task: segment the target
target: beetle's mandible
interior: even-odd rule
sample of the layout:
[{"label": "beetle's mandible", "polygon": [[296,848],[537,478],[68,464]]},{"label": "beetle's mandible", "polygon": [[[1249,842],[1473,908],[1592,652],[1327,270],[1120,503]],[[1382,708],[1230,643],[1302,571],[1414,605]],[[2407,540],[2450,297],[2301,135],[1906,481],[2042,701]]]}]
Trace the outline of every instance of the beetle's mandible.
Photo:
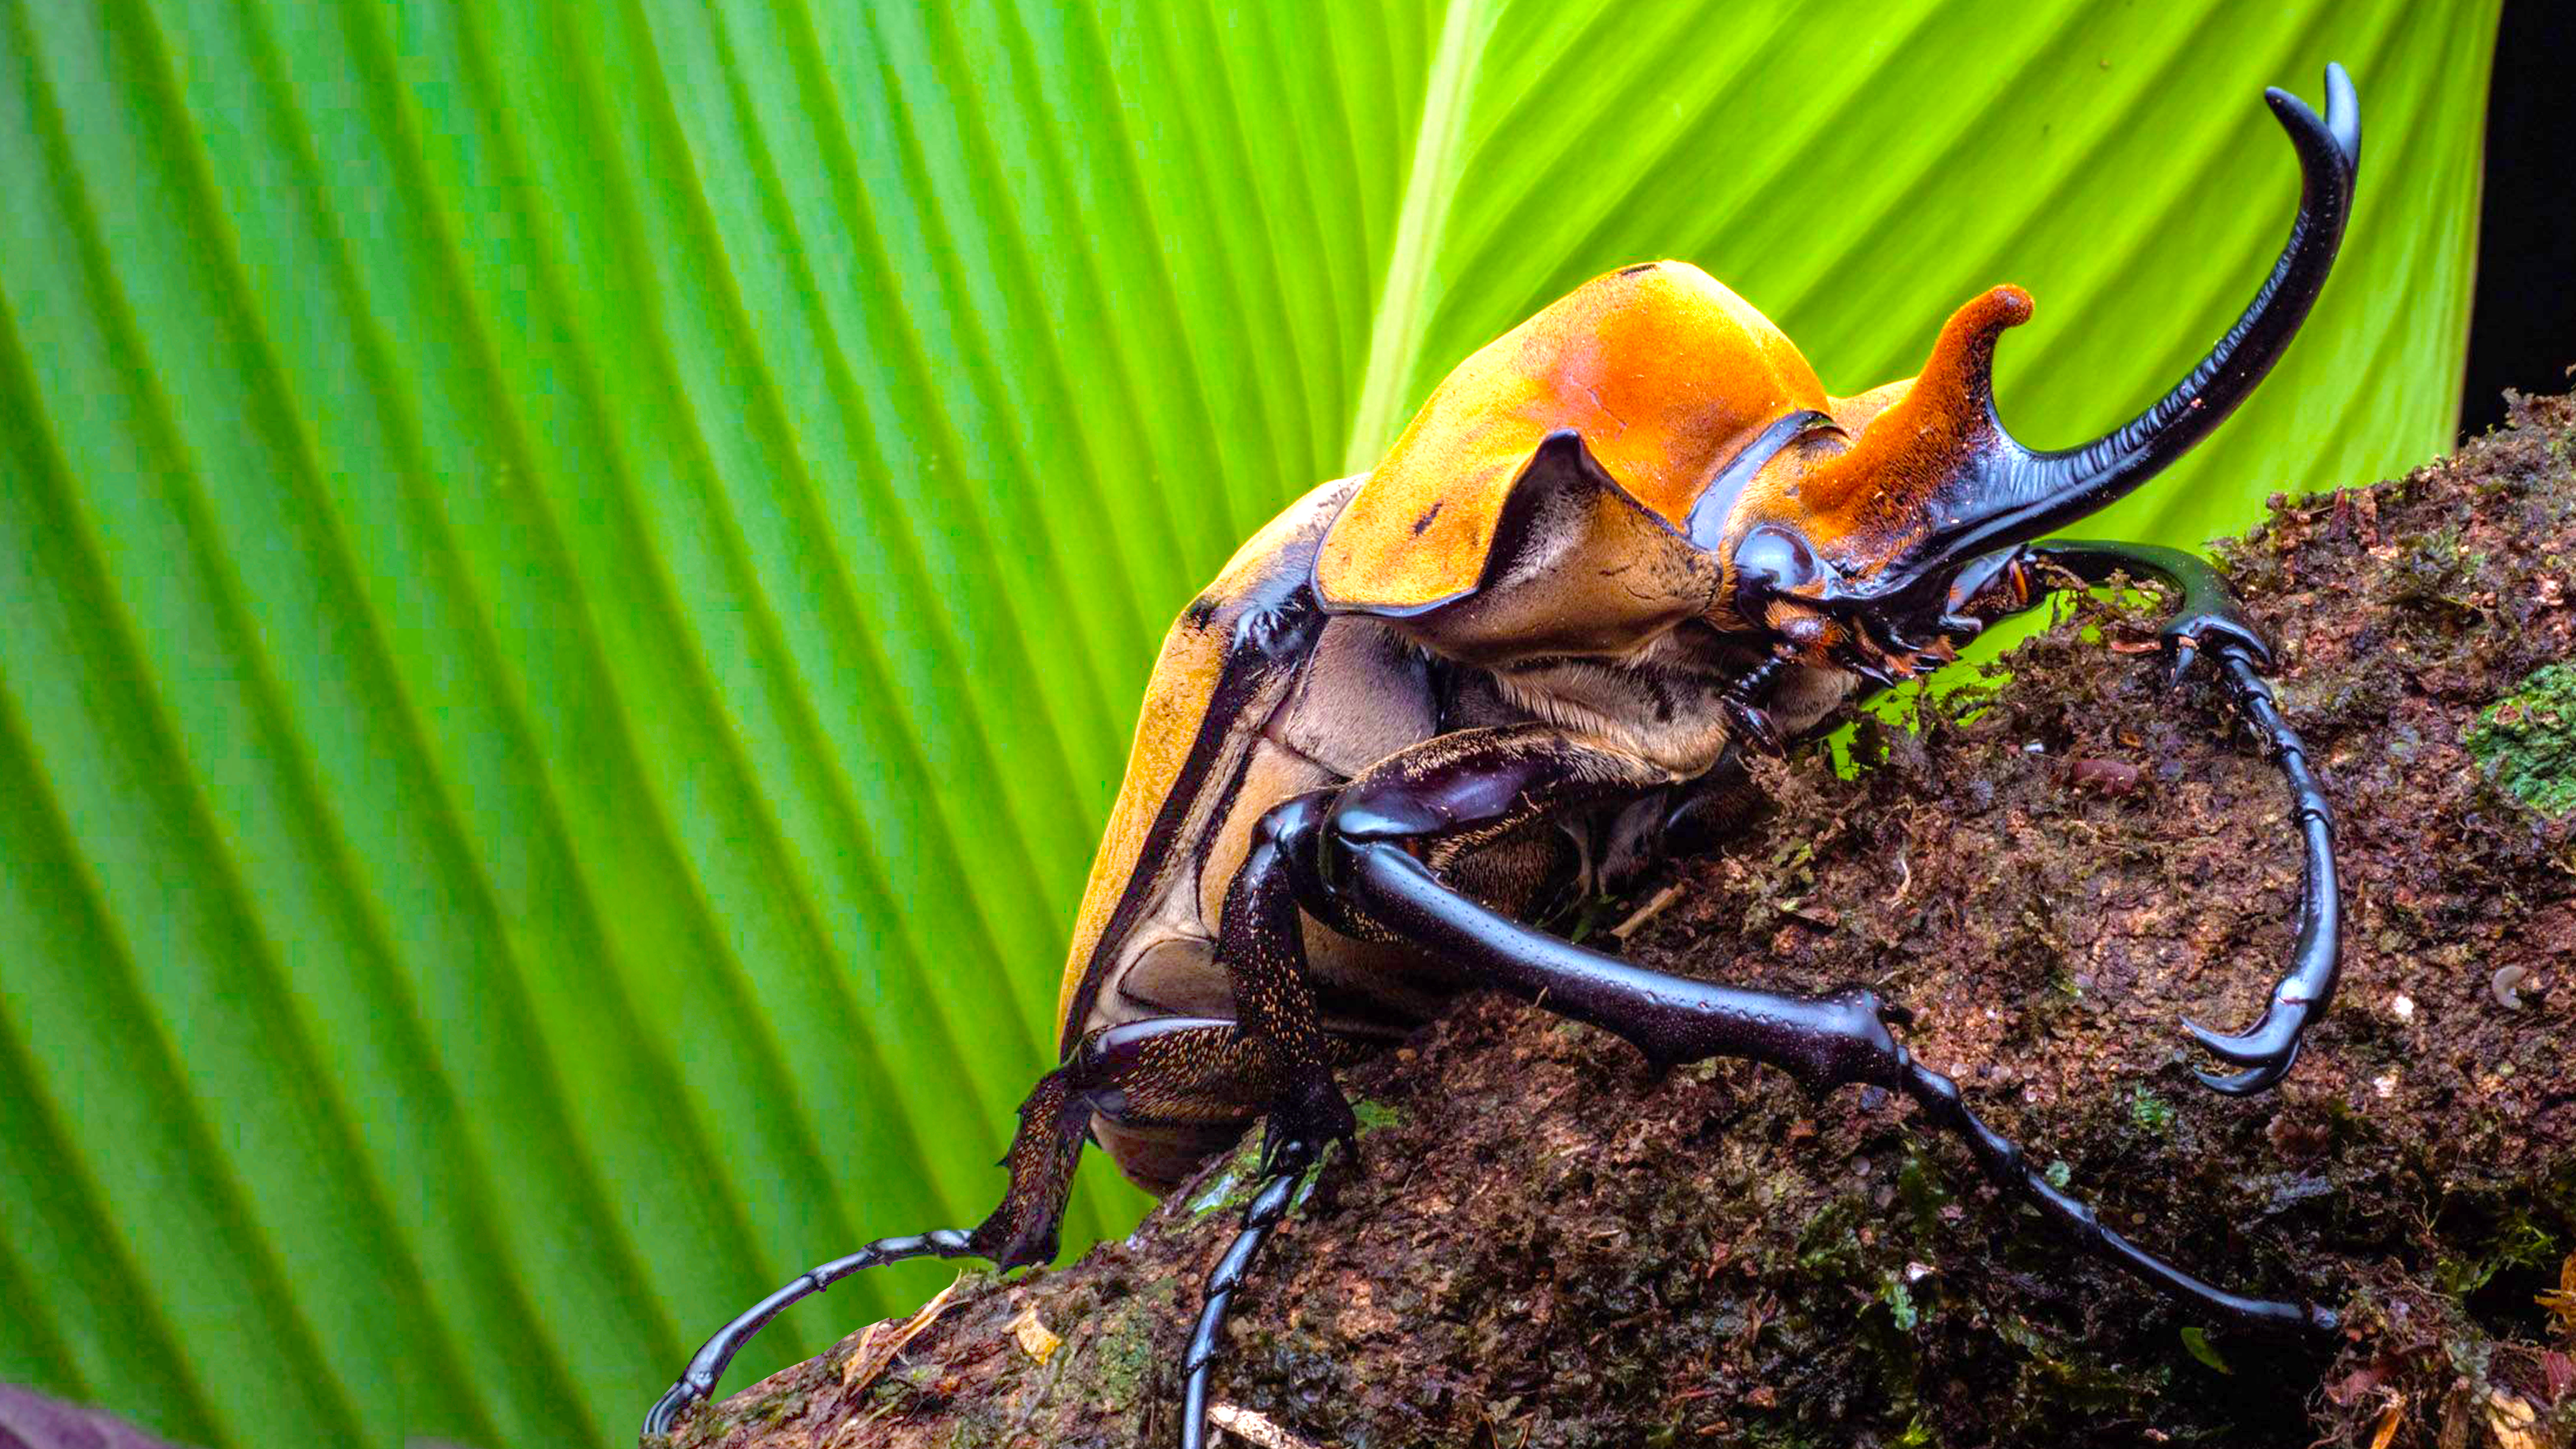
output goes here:
[{"label": "beetle's mandible", "polygon": [[1943,326],[1921,375],[1850,398],[1831,398],[1790,341],[1735,294],[1685,262],[1636,265],[1593,280],[1479,351],[1447,377],[1375,470],[1314,488],[1248,541],[1172,628],[1152,676],[1132,755],[1075,926],[1060,997],[1061,1057],[1022,1106],[1003,1202],[979,1227],[884,1239],[802,1275],[716,1332],[645,1420],[658,1433],[711,1391],[734,1351],[782,1308],[856,1270],[908,1256],[981,1256],[1006,1267],[1049,1261],[1078,1153],[1097,1140],[1138,1183],[1166,1190],[1263,1119],[1265,1183],[1211,1281],[1188,1353],[1183,1445],[1201,1445],[1209,1374],[1227,1304],[1308,1164],[1355,1128],[1335,1067],[1403,1035],[1460,990],[1504,990],[1621,1035],[1658,1065],[1734,1056],[1782,1067],[1815,1093],[1861,1082],[1908,1094],[1931,1123],[1962,1135],[1982,1169],[2093,1251],[2215,1319],[2298,1331],[2334,1325],[2323,1306],[2243,1297],[2199,1280],[2101,1225],[1894,1038],[1907,1015],[1864,988],[1810,996],[1671,977],[1550,936],[1525,923],[1569,892],[1614,887],[1661,853],[1716,839],[1742,810],[1746,756],[1830,728],[1858,697],[1949,662],[1957,645],[2063,582],[2151,572],[2178,587],[2182,608],[2163,633],[2175,674],[2204,659],[2286,774],[2306,867],[2291,963],[2257,1022],[2234,1035],[2184,1025],[2228,1070],[2201,1079],[2229,1095],[2272,1087],[2335,986],[2340,928],[2330,821],[2319,783],[2261,679],[2270,655],[2208,565],[2168,548],[2040,539],[2127,494],[2219,425],[2281,356],[2326,280],[2350,211],[2359,150],[2358,102],[2341,67],[2328,66],[2324,117],[2280,89],[2266,93],[2302,168],[2302,197],[2284,250],[2243,315],[2170,393],[2098,442],[2057,452],[2027,450],[1998,421],[1990,389],[1997,336],[2030,315],[2029,297],[2007,285],[1970,300]]}]

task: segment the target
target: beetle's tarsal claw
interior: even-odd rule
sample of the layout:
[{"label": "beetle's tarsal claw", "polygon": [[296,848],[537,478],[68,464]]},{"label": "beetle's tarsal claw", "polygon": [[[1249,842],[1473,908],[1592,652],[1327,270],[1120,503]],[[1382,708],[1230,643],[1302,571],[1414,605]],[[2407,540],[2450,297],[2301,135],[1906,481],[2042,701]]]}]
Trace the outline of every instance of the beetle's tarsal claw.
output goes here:
[{"label": "beetle's tarsal claw", "polygon": [[2225,1096],[2246,1096],[2269,1090],[2285,1077],[2298,1056],[2299,1046],[2294,1043],[2290,1050],[2275,1063],[2248,1068],[2239,1072],[2222,1074],[2196,1068],[2195,1076],[2209,1090]]},{"label": "beetle's tarsal claw", "polygon": [[2294,1032],[2273,1032],[2262,1029],[2271,1022],[2267,1015],[2266,1022],[2249,1032],[2240,1034],[2221,1033],[2188,1018],[2183,1019],[2182,1026],[2200,1047],[2223,1060],[2239,1065],[2264,1065],[2285,1054],[2295,1046],[2296,1038]]},{"label": "beetle's tarsal claw", "polygon": [[2187,635],[2172,636],[2169,652],[2170,660],[2166,683],[2169,688],[2178,688],[2182,686],[2198,656],[2198,642]]},{"label": "beetle's tarsal claw", "polygon": [[2226,1056],[2227,1034],[2217,1032],[2186,1016],[2180,1021],[2185,1033],[2204,1049],[2216,1055]]},{"label": "beetle's tarsal claw", "polygon": [[1763,754],[1777,756],[1785,751],[1785,742],[1774,718],[1767,709],[1730,697],[1724,704],[1736,737],[1744,742],[1749,749]]},{"label": "beetle's tarsal claw", "polygon": [[2200,1081],[2211,1090],[2228,1096],[2244,1096],[2267,1090],[2284,1078],[2298,1057],[2310,1013],[2303,1004],[2284,1005],[2277,1000],[2255,1027],[2242,1034],[2222,1034],[2186,1018],[2182,1026],[2198,1045],[2212,1055],[2246,1070],[2231,1073],[2195,1072]]}]

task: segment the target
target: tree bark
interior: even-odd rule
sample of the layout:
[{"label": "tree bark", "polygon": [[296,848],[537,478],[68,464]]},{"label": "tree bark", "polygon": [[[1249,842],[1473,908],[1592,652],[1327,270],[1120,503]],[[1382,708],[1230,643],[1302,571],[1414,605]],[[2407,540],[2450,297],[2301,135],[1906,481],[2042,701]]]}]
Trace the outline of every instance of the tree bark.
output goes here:
[{"label": "tree bark", "polygon": [[[1852,779],[1815,748],[1762,772],[1776,807],[1751,835],[1559,928],[1620,935],[1628,956],[1689,974],[1811,990],[1863,981],[1918,1013],[1904,1039],[2123,1233],[2223,1286],[2339,1305],[2347,1327],[2328,1343],[2277,1342],[2216,1328],[2076,1250],[1981,1182],[1965,1152],[1875,1090],[1810,1102],[1782,1075],[1739,1064],[1702,1064],[1654,1081],[1622,1042],[1512,1003],[1473,998],[1407,1045],[1346,1074],[1366,1125],[1357,1162],[1331,1157],[1240,1293],[1214,1396],[1239,1443],[1282,1445],[2060,1444],[2079,1441],[2547,1446],[2575,1438],[2576,1263],[2576,674],[2547,668],[2576,657],[2576,404],[2517,400],[2513,424],[2401,480],[2287,504],[2219,557],[2282,654],[2276,690],[2319,767],[2338,818],[2347,929],[2341,993],[2279,1091],[2240,1102],[2201,1089],[2180,1017],[2231,1029],[2252,1020],[2287,955],[2300,854],[2280,775],[2233,728],[2213,685],[2162,688],[2154,598],[2093,600],[2007,658],[2010,676],[1924,705],[1916,731],[1863,725]],[[912,1336],[882,1324],[683,1423],[683,1445],[1158,1445],[1176,1442],[1181,1348],[1247,1187],[1248,1145],[1175,1194],[1134,1236],[1054,1272],[964,1279]]]}]

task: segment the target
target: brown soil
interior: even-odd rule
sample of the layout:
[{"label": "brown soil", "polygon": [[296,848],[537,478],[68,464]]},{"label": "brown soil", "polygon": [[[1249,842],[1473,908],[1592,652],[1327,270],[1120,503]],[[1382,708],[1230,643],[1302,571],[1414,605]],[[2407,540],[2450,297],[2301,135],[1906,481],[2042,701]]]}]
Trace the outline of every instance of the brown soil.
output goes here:
[{"label": "brown soil", "polygon": [[[1403,1049],[1347,1074],[1368,1124],[1357,1166],[1335,1156],[1254,1273],[1215,1385],[1249,1442],[1315,1446],[2058,1445],[2066,1442],[2534,1446],[2576,1444],[2576,1296],[2556,1315],[2541,1301],[2576,1265],[2576,815],[2550,816],[2576,722],[2529,698],[2534,672],[2576,656],[2576,403],[2518,400],[2511,426],[2397,482],[2286,504],[2221,558],[2283,655],[2282,706],[2311,746],[2338,814],[2348,928],[2342,993],[2278,1094],[2233,1102],[2200,1089],[2176,1021],[2250,1022],[2285,955],[2299,860],[2280,777],[2235,735],[2213,687],[2160,688],[2153,600],[2093,601],[2009,657],[2010,679],[1924,707],[1918,733],[1864,726],[1853,780],[1813,750],[1766,772],[1777,810],[1732,851],[1675,867],[1681,894],[1627,944],[1633,958],[1692,974],[1812,990],[1862,980],[1918,1011],[1908,1042],[2124,1233],[2225,1285],[2340,1304],[2349,1328],[2329,1344],[2279,1343],[2213,1328],[2070,1247],[1980,1181],[1964,1151],[1875,1090],[1810,1103],[1781,1075],[1734,1063],[1686,1068],[1656,1082],[1618,1040],[1497,999],[1472,1000]],[[1004,1281],[971,1275],[897,1354],[884,1325],[691,1419],[684,1445],[1156,1445],[1176,1442],[1178,1362],[1206,1270],[1232,1237],[1247,1159],[1240,1152],[1176,1194],[1135,1236],[1067,1268]]]}]

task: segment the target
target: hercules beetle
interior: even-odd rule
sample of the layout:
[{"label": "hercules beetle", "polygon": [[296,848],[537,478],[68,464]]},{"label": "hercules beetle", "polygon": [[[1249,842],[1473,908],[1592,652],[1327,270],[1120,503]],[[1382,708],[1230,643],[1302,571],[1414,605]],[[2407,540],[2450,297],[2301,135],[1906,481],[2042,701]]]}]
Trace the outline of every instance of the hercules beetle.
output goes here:
[{"label": "hercules beetle", "polygon": [[1659,1067],[1725,1055],[1775,1064],[1817,1094],[1851,1082],[1904,1091],[1933,1123],[1962,1135],[1983,1171],[2104,1257],[2224,1321],[2330,1330],[2330,1309],[2224,1292],[2133,1245],[2048,1181],[1889,1032],[1910,1017],[1865,988],[1812,997],[1687,979],[1633,966],[1525,925],[1551,903],[1631,876],[1645,860],[1719,835],[1747,802],[1745,757],[1827,729],[1856,697],[1950,661],[1956,645],[2059,584],[2153,573],[2180,591],[2180,612],[2162,632],[2177,680],[2200,654],[2286,773],[2306,860],[2294,961],[2253,1028],[2232,1036],[2184,1022],[2201,1047],[2241,1070],[2200,1077],[2220,1093],[2249,1094],[2279,1082],[2336,982],[2340,925],[2329,815],[2317,781],[2261,678],[2270,656],[2206,563],[2168,548],[2036,539],[2125,495],[2217,426],[2280,357],[2328,276],[2351,205],[2359,142],[2357,100],[2343,70],[2327,67],[2325,119],[2278,88],[2266,94],[2301,163],[2302,200],[2282,255],[2239,321],[2167,396],[2100,441],[2034,453],[2004,431],[1990,396],[1995,339],[2031,312],[2020,288],[1996,287],[1948,319],[1920,376],[1850,398],[1829,398],[1798,351],[1761,314],[1692,265],[1636,265],[1593,280],[1473,355],[1443,382],[1374,471],[1316,487],[1250,539],[1172,628],[1153,673],[1126,776],[1083,898],[1060,996],[1061,1061],[1021,1106],[1004,1201],[979,1227],[884,1239],[797,1278],[715,1333],[645,1420],[650,1434],[708,1393],[739,1346],[785,1306],[859,1269],[911,1256],[981,1256],[1006,1267],[1050,1261],[1076,1157],[1094,1139],[1140,1184],[1165,1191],[1264,1118],[1263,1186],[1211,1279],[1187,1355],[1183,1445],[1202,1444],[1208,1374],[1230,1297],[1312,1161],[1355,1129],[1334,1068],[1399,1037],[1460,990],[1502,989],[1625,1037]]}]

